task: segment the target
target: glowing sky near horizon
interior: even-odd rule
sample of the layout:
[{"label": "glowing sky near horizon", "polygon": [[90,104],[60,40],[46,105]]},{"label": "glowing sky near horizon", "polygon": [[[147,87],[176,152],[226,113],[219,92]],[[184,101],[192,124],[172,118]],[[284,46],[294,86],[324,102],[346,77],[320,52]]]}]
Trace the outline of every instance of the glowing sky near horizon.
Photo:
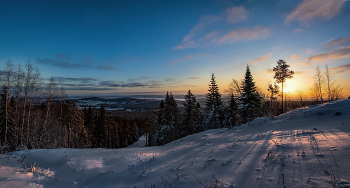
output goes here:
[{"label": "glowing sky near horizon", "polygon": [[257,86],[265,92],[268,84],[273,82],[273,69],[279,59],[284,59],[296,73],[294,78],[287,81],[286,86],[292,94],[302,89],[307,94],[312,85],[316,67],[323,69],[328,65],[337,83],[344,87],[344,95],[350,95],[350,1],[336,0],[300,0],[292,1],[276,0],[266,1],[254,0],[238,1],[222,0],[204,1],[200,0],[160,1],[92,1],[64,0],[38,1],[15,0],[11,1],[0,1],[0,68],[4,69],[7,60],[11,60],[15,65],[27,63],[29,60],[40,69],[44,79],[54,77],[59,87],[64,87],[69,95],[91,94],[164,93],[171,91],[176,94],[185,94],[189,88],[195,94],[206,94],[211,76],[214,72],[221,93],[227,88],[232,79],[242,80],[248,63]]}]

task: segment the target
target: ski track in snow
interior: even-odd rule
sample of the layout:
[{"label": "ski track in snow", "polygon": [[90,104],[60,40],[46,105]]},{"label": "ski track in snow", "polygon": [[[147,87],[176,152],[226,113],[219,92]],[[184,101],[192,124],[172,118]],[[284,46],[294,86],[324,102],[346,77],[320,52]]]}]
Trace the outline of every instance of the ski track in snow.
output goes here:
[{"label": "ski track in snow", "polygon": [[[120,149],[42,149],[17,151],[4,155],[0,155],[0,187],[171,187],[208,187],[216,185],[222,187],[332,187],[332,183],[336,183],[337,187],[350,187],[350,100],[343,100],[298,109],[274,118],[270,117],[259,118],[250,123],[230,129],[225,128],[209,130],[182,138],[160,147],[139,147],[143,144],[137,144],[132,147]],[[35,171],[29,173],[31,164],[35,164]],[[22,156],[26,156],[22,162],[20,161]],[[340,111],[340,115],[334,114]]]}]

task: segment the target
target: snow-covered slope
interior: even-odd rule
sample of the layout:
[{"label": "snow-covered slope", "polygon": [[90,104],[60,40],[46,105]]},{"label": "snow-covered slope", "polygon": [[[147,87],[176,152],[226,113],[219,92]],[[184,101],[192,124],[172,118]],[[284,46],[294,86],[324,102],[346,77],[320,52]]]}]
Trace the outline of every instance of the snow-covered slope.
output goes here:
[{"label": "snow-covered slope", "polygon": [[[274,118],[269,117],[259,118],[250,123],[231,129],[215,129],[189,136],[160,147],[137,147],[121,149],[44,149],[19,151],[0,156],[0,187],[142,187],[263,187],[332,187],[334,183],[338,187],[350,187],[350,100],[343,100],[320,105],[311,106],[293,111]],[[31,164],[35,164],[35,171],[29,172]]]}]

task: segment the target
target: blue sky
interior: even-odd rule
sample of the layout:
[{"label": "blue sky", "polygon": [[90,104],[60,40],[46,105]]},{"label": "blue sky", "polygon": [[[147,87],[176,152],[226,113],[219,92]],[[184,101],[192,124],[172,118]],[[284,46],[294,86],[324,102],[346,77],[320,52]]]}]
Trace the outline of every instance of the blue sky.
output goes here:
[{"label": "blue sky", "polygon": [[201,0],[181,1],[69,1],[14,1],[0,1],[0,68],[4,68],[8,59],[15,64],[26,64],[29,60],[40,69],[43,79],[54,77],[58,85],[64,87],[69,95],[90,94],[115,94],[140,92],[145,93],[164,93],[168,91],[178,94],[183,94],[190,88],[194,94],[203,94],[207,91],[212,72],[215,74],[219,87],[222,92],[227,88],[232,79],[242,80],[248,63],[257,84],[264,92],[269,82],[273,82],[271,69],[279,59],[284,59],[296,73],[295,77],[286,83],[292,94],[301,89],[307,94],[313,82],[313,76],[318,65],[322,69],[328,64],[338,84],[342,85],[346,94],[350,95],[349,73],[350,69],[350,1],[338,0],[305,0],[293,1],[277,0],[263,1],[257,0],[235,1],[221,0],[205,1]]}]

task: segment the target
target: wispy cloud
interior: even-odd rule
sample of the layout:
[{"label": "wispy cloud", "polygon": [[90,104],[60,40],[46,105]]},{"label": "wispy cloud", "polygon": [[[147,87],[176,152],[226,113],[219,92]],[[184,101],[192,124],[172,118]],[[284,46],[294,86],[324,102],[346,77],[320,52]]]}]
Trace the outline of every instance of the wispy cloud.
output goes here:
[{"label": "wispy cloud", "polygon": [[174,47],[174,49],[180,49],[191,48],[200,46],[199,41],[204,41],[216,36],[216,35],[220,32],[216,30],[211,32],[203,37],[199,39],[197,37],[209,26],[215,23],[219,22],[226,19],[226,23],[230,24],[235,23],[246,21],[248,20],[248,11],[246,10],[242,7],[232,7],[225,10],[222,14],[218,15],[205,15],[200,18],[196,24],[190,31],[183,39],[180,44]]},{"label": "wispy cloud", "polygon": [[205,56],[209,56],[209,55],[201,53],[199,54],[191,55],[187,55],[186,57],[172,61],[167,63],[168,66],[173,66],[179,63],[185,62],[192,59],[201,57]]},{"label": "wispy cloud", "polygon": [[234,7],[227,9],[224,14],[226,17],[226,22],[229,23],[235,23],[245,21],[249,20],[248,19],[248,14],[247,10],[246,10],[242,7]]},{"label": "wispy cloud", "polygon": [[191,78],[186,78],[189,79],[202,79],[199,77],[189,77]]},{"label": "wispy cloud", "polygon": [[304,30],[299,28],[296,29],[292,32],[296,33],[300,33],[304,32]]},{"label": "wispy cloud", "polygon": [[290,56],[289,59],[298,59],[302,58],[300,55],[294,54]]},{"label": "wispy cloud", "polygon": [[197,41],[205,41],[210,39],[216,36],[222,32],[218,30],[214,30],[216,31],[213,31],[206,35],[202,38]]},{"label": "wispy cloud", "polygon": [[304,50],[305,53],[310,54],[314,52],[314,51],[308,48],[309,49]]},{"label": "wispy cloud", "polygon": [[53,77],[54,80],[59,83],[75,82],[84,83],[91,83],[99,80],[96,79],[94,78],[83,78],[67,77]]},{"label": "wispy cloud", "polygon": [[[54,77],[55,83],[56,81],[57,88],[62,88],[66,90],[82,90],[101,91],[105,90],[107,91],[116,90],[120,90],[123,88],[151,88],[172,87],[178,87],[184,84],[183,83],[184,79],[172,78],[157,78],[146,76],[141,77],[128,79],[125,81],[103,80],[92,78],[87,78],[65,77]],[[196,79],[200,77],[193,77],[189,79]],[[45,79],[47,85],[49,78]]]},{"label": "wispy cloud", "polygon": [[182,41],[183,43],[187,43],[189,41],[193,40],[194,36],[198,34],[202,29],[211,24],[218,21],[222,20],[222,16],[206,15],[204,16],[202,16],[197,23],[184,38]]},{"label": "wispy cloud", "polygon": [[327,42],[327,44],[326,48],[331,48],[335,46],[346,45],[350,45],[350,36],[346,37],[345,37],[333,39]]},{"label": "wispy cloud", "polygon": [[304,65],[302,66],[308,67],[310,63],[308,62],[304,62],[306,63],[299,63],[299,65]]},{"label": "wispy cloud", "polygon": [[337,66],[339,67],[331,68],[330,71],[334,74],[338,74],[346,72],[350,72],[350,64],[344,64],[346,65]]},{"label": "wispy cloud", "polygon": [[309,57],[309,61],[318,61],[327,60],[343,58],[350,57],[350,46],[344,46],[346,47],[341,47],[330,52],[328,52],[324,53]]},{"label": "wispy cloud", "polygon": [[233,30],[228,33],[224,35],[219,39],[212,40],[217,44],[232,43],[233,43],[241,40],[246,41],[250,40],[261,39],[265,38],[269,36],[269,30],[267,27],[261,26],[257,26],[253,28],[245,28],[237,29]]},{"label": "wispy cloud", "polygon": [[140,77],[131,79],[127,79],[127,82],[137,82],[144,81],[152,78],[148,76],[142,76]]},{"label": "wispy cloud", "polygon": [[65,61],[62,61],[58,59],[44,58],[42,59],[38,58],[37,57],[36,62],[40,64],[52,66],[56,67],[65,68],[73,69],[86,68],[90,68],[90,66],[85,64],[77,63],[73,63]]},{"label": "wispy cloud", "polygon": [[98,83],[99,86],[108,87],[120,87],[122,84],[122,82],[117,82],[108,80],[106,81],[102,81]]},{"label": "wispy cloud", "polygon": [[184,42],[179,45],[173,48],[175,49],[179,49],[190,48],[199,46],[199,44],[194,41],[190,41],[188,42]]},{"label": "wispy cloud", "polygon": [[107,65],[99,65],[101,66],[97,66],[96,68],[102,70],[114,70],[115,68],[111,66]]},{"label": "wispy cloud", "polygon": [[299,4],[287,17],[285,20],[285,23],[290,23],[291,21],[296,20],[303,23],[308,23],[313,20],[316,19],[329,20],[332,18],[339,12],[341,7],[344,2],[345,1],[339,0],[304,0],[303,3]]},{"label": "wispy cloud", "polygon": [[247,63],[251,63],[265,61],[272,56],[272,53],[269,54],[258,58],[248,61]]},{"label": "wispy cloud", "polygon": [[[57,67],[64,69],[93,69],[108,70],[112,70],[116,69],[113,66],[109,65],[103,65],[103,62],[97,62],[93,60],[90,58],[84,58],[81,60],[77,62],[73,60],[73,59],[70,55],[59,53],[61,54],[56,54],[51,58],[37,58],[36,61],[39,65],[40,64],[48,66]],[[99,64],[101,65],[96,65]]]}]

